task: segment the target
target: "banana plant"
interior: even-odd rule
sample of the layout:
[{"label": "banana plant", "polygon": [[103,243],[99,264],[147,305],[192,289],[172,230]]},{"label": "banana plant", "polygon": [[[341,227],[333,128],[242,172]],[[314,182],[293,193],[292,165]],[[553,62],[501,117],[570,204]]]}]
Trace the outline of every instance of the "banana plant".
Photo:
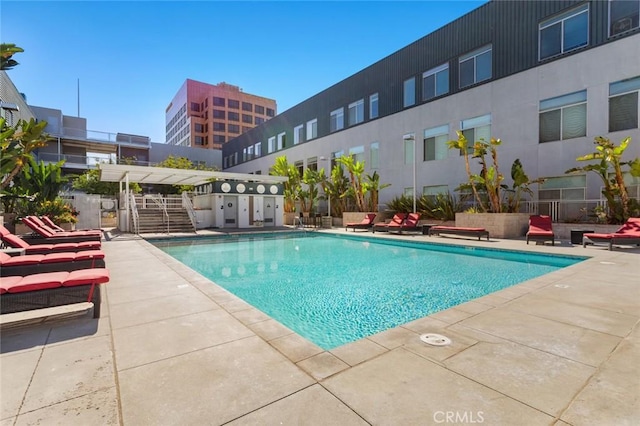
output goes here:
[{"label": "banana plant", "polygon": [[622,158],[624,153],[631,141],[631,137],[626,137],[617,146],[606,137],[599,136],[594,139],[595,152],[578,157],[575,161],[596,161],[596,163],[570,169],[565,172],[569,174],[581,172],[594,172],[600,177],[603,183],[602,193],[608,203],[609,208],[608,221],[612,223],[623,223],[631,216],[634,209],[634,214],[638,214],[638,205],[637,201],[629,197],[624,178],[623,166],[627,166],[631,176],[640,178],[640,157],[624,162]]},{"label": "banana plant", "polygon": [[376,170],[372,175],[366,175],[366,182],[365,180],[366,191],[369,195],[367,200],[368,204],[368,211],[373,212],[378,212],[379,196],[379,191],[392,185],[390,184],[380,184],[380,177]]},{"label": "banana plant", "polygon": [[0,185],[0,190],[6,188],[32,157],[32,152],[36,149],[45,146],[49,136],[43,131],[48,122],[44,121],[36,122],[33,118],[28,121],[20,119],[15,126],[9,126],[4,118],[0,118],[0,175],[2,178]]},{"label": "banana plant", "polygon": [[299,197],[299,193],[301,189],[300,181],[301,177],[295,165],[288,163],[286,156],[281,156],[276,158],[275,162],[270,171],[270,175],[275,176],[283,176],[289,178],[284,183],[283,196],[284,194],[284,212],[295,212],[295,202]]},{"label": "banana plant", "polygon": [[353,155],[338,157],[337,162],[346,168],[350,178],[351,187],[346,193],[342,195],[344,197],[349,195],[354,198],[356,205],[357,211],[362,212],[366,211],[365,196],[367,188],[363,181],[363,176],[365,169],[365,165],[364,161],[356,161]]},{"label": "banana plant", "polygon": [[35,195],[35,202],[51,201],[55,200],[66,181],[62,176],[62,167],[66,160],[62,160],[56,163],[49,163],[47,164],[43,161],[36,162],[33,158],[29,158],[27,164],[16,178],[17,183],[28,195]]}]

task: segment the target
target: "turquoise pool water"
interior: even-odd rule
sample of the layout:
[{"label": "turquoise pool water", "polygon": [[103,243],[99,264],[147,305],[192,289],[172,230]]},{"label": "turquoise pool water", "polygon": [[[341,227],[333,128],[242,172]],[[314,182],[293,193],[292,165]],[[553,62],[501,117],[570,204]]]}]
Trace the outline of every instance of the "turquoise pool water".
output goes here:
[{"label": "turquoise pool water", "polygon": [[324,349],[330,349],[356,340],[573,264],[586,259],[581,257],[551,256],[519,252],[374,239],[359,237],[311,234],[279,235],[254,235],[249,236],[163,241],[150,241],[156,246]]}]

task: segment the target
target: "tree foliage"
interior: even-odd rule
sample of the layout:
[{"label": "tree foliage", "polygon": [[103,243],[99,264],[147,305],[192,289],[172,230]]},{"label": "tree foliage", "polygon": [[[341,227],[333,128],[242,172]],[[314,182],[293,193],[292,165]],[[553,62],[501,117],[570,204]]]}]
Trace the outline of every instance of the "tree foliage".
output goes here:
[{"label": "tree foliage", "polygon": [[301,189],[301,179],[300,174],[294,164],[289,164],[286,156],[281,156],[276,158],[274,165],[271,168],[269,174],[273,176],[281,176],[289,178],[284,183],[284,189],[283,193],[284,197],[284,212],[295,212],[295,202],[299,197],[299,193]]},{"label": "tree foliage", "polygon": [[[120,186],[118,182],[106,182],[100,181],[100,171],[97,169],[90,169],[75,178],[72,183],[74,189],[90,194],[94,194],[114,196],[118,195]],[[142,191],[140,185],[137,183],[129,183],[130,192],[139,193]]]},{"label": "tree foliage", "polygon": [[2,178],[0,185],[0,190],[6,188],[32,157],[32,152],[36,149],[44,146],[49,137],[44,131],[47,121],[36,122],[33,118],[28,121],[20,119],[15,126],[9,126],[4,118],[0,118],[0,175]]},{"label": "tree foliage", "polygon": [[10,43],[0,43],[0,70],[6,71],[11,69],[19,64],[17,61],[12,58],[15,53],[20,53],[25,51],[14,44]]}]

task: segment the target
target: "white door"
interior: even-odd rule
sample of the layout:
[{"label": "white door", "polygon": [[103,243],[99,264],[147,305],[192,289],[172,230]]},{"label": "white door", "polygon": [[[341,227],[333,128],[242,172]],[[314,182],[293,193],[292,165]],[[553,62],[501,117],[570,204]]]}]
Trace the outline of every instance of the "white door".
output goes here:
[{"label": "white door", "polygon": [[237,203],[238,201],[236,196],[232,196],[226,195],[224,198],[224,228],[238,228],[238,208]]},{"label": "white door", "polygon": [[264,197],[264,205],[263,209],[264,217],[264,226],[275,226],[275,197]]}]

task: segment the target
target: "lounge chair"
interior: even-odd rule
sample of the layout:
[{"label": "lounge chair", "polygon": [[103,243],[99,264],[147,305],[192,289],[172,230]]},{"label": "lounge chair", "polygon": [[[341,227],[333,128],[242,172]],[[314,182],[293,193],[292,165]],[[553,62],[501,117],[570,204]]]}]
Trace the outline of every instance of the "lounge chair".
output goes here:
[{"label": "lounge chair", "polygon": [[372,228],[373,234],[377,231],[387,231],[400,228],[407,216],[405,213],[396,213],[392,219],[389,223],[382,223],[382,222],[374,224]]},{"label": "lounge chair", "polygon": [[418,231],[422,232],[422,228],[418,226],[420,218],[420,213],[410,213],[401,224],[399,227],[389,227],[388,230],[390,232],[398,232],[400,235],[404,231]]},{"label": "lounge chair", "polygon": [[529,244],[529,241],[543,241],[541,242],[550,241],[554,245],[555,235],[552,228],[552,220],[550,216],[542,215],[531,215],[529,219],[529,229],[526,235],[526,243]]},{"label": "lounge chair", "polygon": [[13,257],[6,253],[0,252],[0,276],[13,276],[18,275],[22,276],[48,272],[71,271],[82,269],[99,268],[105,268],[104,252],[97,250],[89,250],[80,252],[61,252],[45,254],[32,254]]},{"label": "lounge chair", "polygon": [[85,269],[68,272],[53,272],[22,276],[0,277],[0,311],[4,314],[84,302],[93,302],[94,308],[94,318],[98,318],[100,314],[100,302],[101,298],[99,285],[109,282],[109,273],[107,269],[100,268],[98,269]]},{"label": "lounge chair", "polygon": [[43,226],[50,228],[53,231],[57,233],[62,232],[81,232],[94,234],[98,234],[102,235],[102,229],[86,229],[75,231],[67,231],[53,222],[48,216],[36,217],[38,216],[31,216],[39,223]]},{"label": "lounge chair", "polygon": [[450,234],[468,236],[477,236],[480,241],[482,237],[486,237],[487,241],[489,241],[489,233],[486,229],[482,228],[465,227],[447,226],[434,226],[429,229],[428,235],[431,236],[433,235]]},{"label": "lounge chair", "polygon": [[589,243],[607,243],[609,246],[609,250],[612,250],[614,244],[621,245],[636,245],[640,246],[640,218],[629,218],[619,229],[612,233],[588,233],[583,235],[583,248]]},{"label": "lounge chair", "polygon": [[30,241],[40,243],[70,242],[91,241],[100,241],[103,233],[94,231],[80,231],[58,232],[53,231],[48,227],[39,225],[32,217],[25,217],[21,221],[34,231],[34,235],[23,237]]},{"label": "lounge chair", "polygon": [[75,252],[89,250],[96,250],[101,248],[101,241],[90,241],[49,244],[31,244],[20,237],[13,234],[3,226],[0,224],[0,237],[4,245],[14,248],[24,249],[26,254],[45,254],[53,252]]},{"label": "lounge chair", "polygon": [[345,232],[350,228],[355,232],[356,229],[361,229],[368,230],[373,226],[373,222],[376,216],[376,213],[368,213],[362,220],[361,222],[350,222],[345,225]]}]

